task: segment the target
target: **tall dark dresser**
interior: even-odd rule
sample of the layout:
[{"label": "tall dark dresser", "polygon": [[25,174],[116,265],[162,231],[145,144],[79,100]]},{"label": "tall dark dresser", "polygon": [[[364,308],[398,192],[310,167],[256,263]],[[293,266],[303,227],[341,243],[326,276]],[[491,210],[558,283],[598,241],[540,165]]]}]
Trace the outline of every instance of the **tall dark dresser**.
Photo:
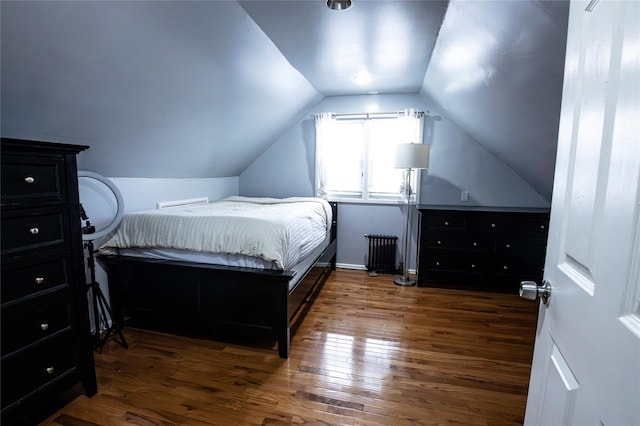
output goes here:
[{"label": "tall dark dresser", "polygon": [[72,389],[80,389],[90,396],[96,393],[97,387],[88,316],[77,177],[76,155],[89,147],[2,138],[1,143],[1,303],[1,407],[2,425],[34,423],[34,418],[45,416],[63,394]]}]

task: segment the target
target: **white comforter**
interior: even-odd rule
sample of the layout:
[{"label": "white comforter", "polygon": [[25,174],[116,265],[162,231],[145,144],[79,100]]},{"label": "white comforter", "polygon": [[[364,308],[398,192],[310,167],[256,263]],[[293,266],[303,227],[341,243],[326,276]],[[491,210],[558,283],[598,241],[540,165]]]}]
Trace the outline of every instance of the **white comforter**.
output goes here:
[{"label": "white comforter", "polygon": [[277,268],[289,269],[308,254],[325,239],[330,231],[332,215],[329,203],[319,198],[294,197],[281,199],[271,198],[253,198],[234,196],[220,201],[202,205],[184,206],[130,213],[125,216],[115,235],[99,248],[102,254],[117,254],[119,248],[169,248],[203,252],[248,255],[274,262]]}]

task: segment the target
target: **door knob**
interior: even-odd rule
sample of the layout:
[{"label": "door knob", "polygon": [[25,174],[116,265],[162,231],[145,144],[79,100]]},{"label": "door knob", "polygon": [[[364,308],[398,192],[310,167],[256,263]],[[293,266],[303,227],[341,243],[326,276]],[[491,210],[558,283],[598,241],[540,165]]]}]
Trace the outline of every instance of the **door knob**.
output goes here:
[{"label": "door knob", "polygon": [[519,293],[520,297],[530,300],[535,300],[541,298],[544,304],[547,305],[549,304],[549,300],[551,296],[551,285],[548,281],[544,280],[542,286],[538,286],[536,282],[532,281],[522,281],[520,284],[520,288]]}]

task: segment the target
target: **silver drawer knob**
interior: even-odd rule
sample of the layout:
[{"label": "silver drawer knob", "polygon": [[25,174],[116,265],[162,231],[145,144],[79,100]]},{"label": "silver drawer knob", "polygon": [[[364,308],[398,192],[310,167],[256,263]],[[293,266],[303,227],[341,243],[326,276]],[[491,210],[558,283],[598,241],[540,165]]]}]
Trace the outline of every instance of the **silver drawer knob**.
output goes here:
[{"label": "silver drawer knob", "polygon": [[41,330],[43,331],[47,331],[49,327],[48,323],[42,323],[40,326]]},{"label": "silver drawer knob", "polygon": [[444,223],[445,226],[448,226],[449,224],[448,220],[447,222],[446,220]]},{"label": "silver drawer knob", "polygon": [[39,233],[39,229],[36,227],[32,228],[30,228],[29,231],[32,235],[37,235]]},{"label": "silver drawer knob", "polygon": [[492,228],[495,228],[496,226],[493,222],[491,225]]},{"label": "silver drawer knob", "polygon": [[442,243],[439,239],[437,242],[438,245],[441,245]]},{"label": "silver drawer knob", "polygon": [[37,277],[35,278],[35,282],[38,286],[39,285],[43,284],[45,280],[44,277]]},{"label": "silver drawer knob", "polygon": [[507,248],[511,248],[511,245],[510,244],[506,244],[505,247]]},{"label": "silver drawer knob", "polygon": [[32,184],[36,181],[35,180],[33,177],[29,176],[26,176],[28,177],[25,177],[24,181],[28,184]]},{"label": "silver drawer knob", "polygon": [[475,264],[471,264],[471,268],[473,269],[477,266]]},{"label": "silver drawer knob", "polygon": [[50,375],[54,373],[54,367],[50,367],[52,366],[46,368],[46,372]]},{"label": "silver drawer knob", "polygon": [[478,243],[477,242],[473,242],[473,246],[476,247],[478,246]]},{"label": "silver drawer knob", "polygon": [[506,265],[504,265],[503,268],[504,270],[508,270],[508,266]]}]

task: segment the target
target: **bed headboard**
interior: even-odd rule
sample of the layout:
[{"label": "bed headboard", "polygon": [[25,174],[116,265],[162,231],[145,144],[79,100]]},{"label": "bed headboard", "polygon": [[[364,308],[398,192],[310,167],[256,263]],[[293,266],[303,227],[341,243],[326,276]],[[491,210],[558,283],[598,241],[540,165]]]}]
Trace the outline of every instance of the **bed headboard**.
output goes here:
[{"label": "bed headboard", "polygon": [[157,202],[156,207],[157,209],[161,209],[171,207],[181,206],[194,205],[203,205],[209,203],[208,197],[200,197],[198,198],[186,199],[169,201]]}]

